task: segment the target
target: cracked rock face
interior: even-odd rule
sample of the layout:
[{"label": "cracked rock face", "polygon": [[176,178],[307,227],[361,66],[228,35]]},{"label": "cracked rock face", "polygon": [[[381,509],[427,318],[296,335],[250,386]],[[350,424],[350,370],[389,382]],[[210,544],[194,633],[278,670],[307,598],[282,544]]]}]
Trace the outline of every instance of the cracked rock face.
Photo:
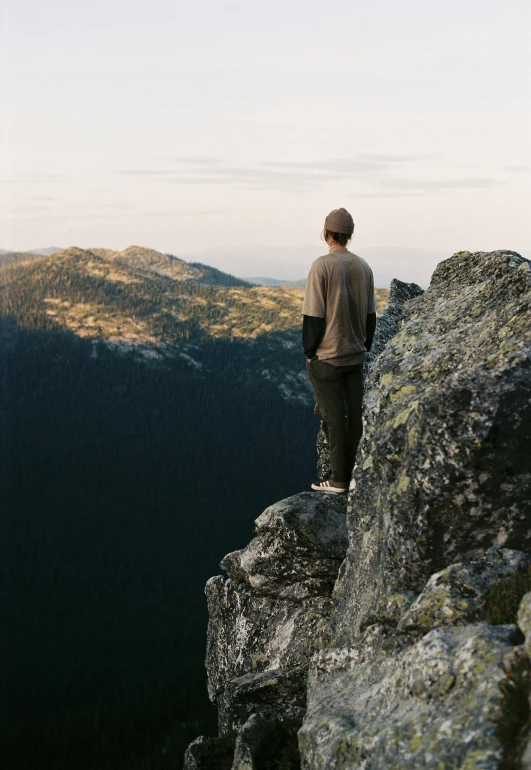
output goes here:
[{"label": "cracked rock face", "polygon": [[484,559],[475,560],[467,564],[455,564],[440,572],[433,575],[422,592],[401,617],[398,626],[398,630],[415,629],[425,630],[444,625],[454,625],[468,623],[481,617],[484,611],[486,595],[494,583],[517,572],[527,570],[531,564],[531,555],[508,549],[490,548]]},{"label": "cracked rock face", "polygon": [[[437,266],[428,290],[404,306],[401,327],[376,360],[369,374],[364,405],[365,426],[349,496],[349,549],[333,594],[336,605],[336,644],[349,645],[364,626],[384,620],[397,622],[413,594],[419,594],[429,576],[455,562],[480,557],[492,546],[531,550],[531,472],[528,446],[531,428],[531,263],[513,252],[496,251],[485,253],[460,252]],[[396,610],[388,609],[388,596],[396,596]]]},{"label": "cracked rock face", "polygon": [[504,751],[500,736],[506,707],[503,694],[503,682],[508,683],[508,672],[524,655],[522,646],[515,646],[520,636],[516,626],[491,626],[481,623],[458,628],[442,628],[433,630],[412,646],[389,659],[373,661],[360,651],[326,651],[317,656],[310,674],[307,714],[298,735],[303,768],[310,770],[329,768],[336,770],[396,770],[454,768],[497,770]]},{"label": "cracked rock face", "polygon": [[[246,674],[257,674],[273,669],[295,669],[301,666],[307,667],[308,661],[312,654],[330,641],[331,637],[329,619],[332,608],[331,600],[327,597],[314,597],[295,602],[277,597],[262,595],[246,585],[219,576],[208,581],[206,590],[209,610],[209,625],[207,639],[207,667],[209,696],[218,707],[220,733],[231,729],[230,718],[233,709],[227,688],[231,681]],[[286,701],[279,704],[281,710],[289,705]]]},{"label": "cracked rock face", "polygon": [[325,497],[322,493],[306,492],[287,498],[267,508],[255,521],[256,536],[244,549],[227,555],[221,562],[221,567],[233,578],[244,581],[264,594],[274,594],[294,599],[301,598],[314,594],[329,594],[331,590],[347,548],[346,509],[346,496],[330,495]]},{"label": "cracked rock face", "polygon": [[229,554],[221,562],[230,577],[217,576],[209,580],[206,587],[209,615],[207,639],[207,665],[209,696],[218,708],[220,734],[239,728],[253,712],[268,719],[279,715],[286,719],[301,720],[305,705],[306,674],[309,657],[331,641],[330,617],[332,610],[330,594],[347,546],[345,496],[306,492],[281,501],[267,508],[256,520],[256,536],[245,549]]},{"label": "cracked rock face", "polygon": [[405,304],[410,300],[423,294],[423,289],[415,283],[406,283],[394,278],[390,285],[390,293],[388,302],[382,312],[377,317],[377,322],[372,345],[366,361],[368,371],[372,367],[376,359],[381,353],[391,338],[398,332],[404,313]]}]

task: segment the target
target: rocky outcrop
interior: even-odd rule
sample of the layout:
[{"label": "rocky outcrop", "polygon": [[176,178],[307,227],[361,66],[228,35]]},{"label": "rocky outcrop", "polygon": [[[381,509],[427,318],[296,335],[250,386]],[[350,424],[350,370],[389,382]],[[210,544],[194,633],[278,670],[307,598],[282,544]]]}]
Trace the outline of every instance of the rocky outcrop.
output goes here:
[{"label": "rocky outcrop", "polygon": [[[431,574],[465,556],[481,556],[491,545],[531,550],[531,470],[527,454],[531,425],[531,270],[529,262],[510,251],[483,253],[460,252],[437,266],[428,290],[405,306],[401,329],[386,346],[370,371],[364,405],[365,431],[360,444],[349,503],[349,535],[351,546],[342,568],[334,596],[337,608],[336,643],[350,644],[364,625],[383,619],[394,621],[411,592],[418,594]],[[393,613],[387,614],[390,595],[395,597]]]},{"label": "rocky outcrop", "polygon": [[304,492],[270,506],[255,521],[256,536],[245,549],[227,555],[220,564],[228,575],[211,578],[206,585],[209,614],[207,645],[208,694],[218,708],[220,735],[240,729],[253,712],[267,719],[279,717],[300,725],[305,707],[306,675],[308,662],[313,653],[331,642],[330,616],[333,608],[330,596],[339,568],[347,549],[346,500],[338,495],[326,500],[317,492]]},{"label": "rocky outcrop", "polygon": [[[189,749],[187,770],[211,767],[212,756],[223,749],[231,755],[219,769],[379,770],[405,767],[481,769],[531,767],[530,718],[531,594],[522,595],[531,589],[531,470],[528,447],[531,430],[531,266],[513,251],[485,253],[460,252],[438,265],[428,291],[395,282],[389,310],[378,318],[374,354],[367,370],[363,434],[347,502],[343,496],[302,493],[269,507],[256,521],[256,536],[246,548],[228,555],[221,564],[228,576],[212,578],[207,585],[210,618],[207,661],[210,697],[218,705],[220,738],[198,740]],[[326,467],[326,447],[320,442],[319,473]],[[294,752],[294,734],[301,757]]]},{"label": "rocky outcrop", "polygon": [[367,373],[392,337],[398,332],[406,307],[406,303],[422,294],[424,289],[414,283],[406,283],[394,278],[390,285],[390,291],[388,303],[383,310],[377,317],[377,323],[370,352],[367,356]]},{"label": "rocky outcrop", "polygon": [[425,632],[431,629],[445,625],[460,625],[484,618],[487,611],[486,599],[492,586],[501,579],[523,572],[531,566],[531,555],[512,550],[491,548],[484,558],[467,563],[454,564],[442,571],[431,576],[422,592],[404,612],[397,625],[397,630],[421,630]]},{"label": "rocky outcrop", "polygon": [[375,658],[358,649],[323,652],[312,664],[307,714],[298,736],[304,768],[370,768],[374,770],[409,770],[413,768],[477,768],[497,770],[505,751],[500,730],[504,714],[503,686],[509,686],[511,668],[516,666],[524,656],[522,648],[514,645],[521,638],[516,626],[492,626],[477,624],[463,627],[433,629],[416,643],[388,658]]}]

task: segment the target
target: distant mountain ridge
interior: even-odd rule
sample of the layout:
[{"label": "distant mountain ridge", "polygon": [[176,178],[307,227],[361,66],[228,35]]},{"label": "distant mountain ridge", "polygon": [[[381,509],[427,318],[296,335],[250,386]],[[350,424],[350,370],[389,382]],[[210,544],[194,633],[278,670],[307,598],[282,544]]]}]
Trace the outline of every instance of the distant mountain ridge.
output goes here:
[{"label": "distant mountain ridge", "polygon": [[286,280],[267,277],[253,277],[245,279],[252,284],[274,287],[293,288],[306,290],[307,284],[307,278],[286,281]]},{"label": "distant mountain ridge", "polygon": [[[301,343],[301,312],[304,293],[303,289],[254,285],[200,263],[188,263],[176,257],[139,246],[131,246],[121,252],[100,248],[88,250],[73,246],[52,255],[18,259],[3,265],[0,256],[0,317],[3,337],[9,336],[10,325],[43,332],[67,331],[93,342],[96,356],[99,343],[121,354],[130,355],[150,366],[164,365],[169,359],[179,359],[185,367],[201,376],[208,376],[208,354],[205,346],[224,341],[241,343],[239,357],[242,382],[251,383],[259,370],[262,380],[279,391],[284,400],[310,403],[313,397],[306,373]],[[386,304],[388,290],[377,290],[379,310]]]},{"label": "distant mountain ridge", "polygon": [[46,247],[44,248],[39,248],[30,250],[26,250],[22,251],[5,249],[0,248],[0,255],[5,254],[27,254],[49,256],[55,253],[62,251],[64,249],[61,247]]},{"label": "distant mountain ridge", "polygon": [[[254,277],[252,278],[246,278],[251,283],[257,285],[268,286],[274,288],[296,289],[306,291],[307,285],[307,278],[287,281],[280,279],[265,277]],[[381,312],[388,300],[389,294],[389,289],[375,288],[375,294],[377,306],[377,313]]]},{"label": "distant mountain ridge", "polygon": [[[251,286],[250,282],[233,276],[220,270],[198,262],[190,263],[171,254],[164,253],[148,248],[134,245],[120,251],[98,247],[80,250],[90,252],[107,260],[129,265],[135,267],[146,268],[158,273],[175,279],[206,284],[232,286]],[[44,258],[57,255],[76,247],[68,247],[68,249],[58,249],[54,247],[43,249],[37,249],[30,251],[12,251],[0,250],[0,267],[26,262],[30,262]]]},{"label": "distant mountain ridge", "polygon": [[85,250],[74,246],[48,257],[8,265],[0,268],[0,311],[3,338],[8,339],[11,326],[43,332],[66,331],[93,342],[95,356],[101,343],[121,354],[130,355],[150,366],[163,366],[170,360],[180,360],[185,368],[201,377],[209,377],[210,345],[224,341],[238,343],[239,376],[243,384],[251,384],[260,370],[262,381],[279,392],[284,400],[310,403],[312,396],[305,370],[300,335],[303,291],[254,286],[204,265],[187,263],[174,257],[133,245],[121,252],[104,249]]}]

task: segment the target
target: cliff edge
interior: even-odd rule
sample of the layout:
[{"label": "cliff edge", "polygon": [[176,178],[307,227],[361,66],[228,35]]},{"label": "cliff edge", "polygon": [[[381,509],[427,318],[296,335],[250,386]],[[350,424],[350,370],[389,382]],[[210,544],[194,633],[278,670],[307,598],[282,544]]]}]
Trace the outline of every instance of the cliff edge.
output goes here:
[{"label": "cliff edge", "polygon": [[[185,754],[185,770],[245,770],[425,768],[531,768],[530,720],[531,622],[531,415],[531,264],[513,251],[458,252],[437,266],[428,290],[393,280],[389,305],[378,318],[373,351],[367,362],[363,433],[348,498],[306,491],[270,506],[256,521],[255,537],[246,548],[227,555],[220,564],[226,575],[209,579],[206,589],[209,612],[207,666],[210,697],[219,710],[219,736],[194,740]],[[326,438],[318,432],[318,471],[322,478],[327,470]]]}]

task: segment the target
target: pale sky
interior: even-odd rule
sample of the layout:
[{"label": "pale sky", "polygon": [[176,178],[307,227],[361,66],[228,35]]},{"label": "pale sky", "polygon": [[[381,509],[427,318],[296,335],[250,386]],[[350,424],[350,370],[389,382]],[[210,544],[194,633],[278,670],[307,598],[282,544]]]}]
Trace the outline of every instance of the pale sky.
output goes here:
[{"label": "pale sky", "polygon": [[377,285],[385,285],[391,276],[426,284],[436,263],[456,251],[509,248],[531,257],[531,80],[529,60],[530,3],[526,0],[279,0],[234,2],[151,0],[0,0],[0,248],[21,250],[49,246],[107,247],[121,250],[133,244],[204,262],[241,276],[305,277],[312,260],[328,250],[319,238],[327,212],[342,205],[352,213],[357,228],[350,249],[365,257],[373,268]]}]

